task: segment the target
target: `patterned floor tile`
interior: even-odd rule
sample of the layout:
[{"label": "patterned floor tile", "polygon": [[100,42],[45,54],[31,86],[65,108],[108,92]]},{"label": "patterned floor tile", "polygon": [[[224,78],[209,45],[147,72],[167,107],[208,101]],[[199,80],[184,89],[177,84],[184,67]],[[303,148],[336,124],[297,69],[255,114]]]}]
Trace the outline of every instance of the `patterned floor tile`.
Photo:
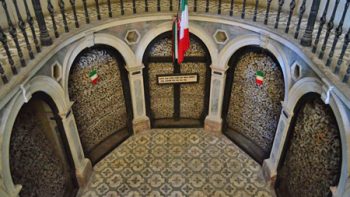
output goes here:
[{"label": "patterned floor tile", "polygon": [[273,196],[271,190],[262,177],[261,166],[254,161],[250,157],[224,136],[218,136],[203,131],[203,129],[155,129],[131,137],[121,145],[114,150],[94,167],[94,172],[87,187],[79,192],[78,196],[130,196],[134,197],[143,196],[167,196],[180,197],[184,196],[199,197],[203,197],[208,196],[213,197],[240,196],[244,197],[255,196],[264,197]]}]

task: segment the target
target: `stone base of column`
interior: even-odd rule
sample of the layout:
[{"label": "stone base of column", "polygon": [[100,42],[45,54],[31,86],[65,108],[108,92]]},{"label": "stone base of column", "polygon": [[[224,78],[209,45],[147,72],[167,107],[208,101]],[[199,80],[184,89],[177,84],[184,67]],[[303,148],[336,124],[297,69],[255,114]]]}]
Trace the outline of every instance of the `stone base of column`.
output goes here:
[{"label": "stone base of column", "polygon": [[146,118],[135,120],[133,120],[133,128],[134,134],[137,134],[150,129],[151,127],[149,118],[146,117]]},{"label": "stone base of column", "polygon": [[22,189],[22,185],[17,184],[17,185],[14,186],[14,190],[12,191],[6,191],[3,187],[2,182],[3,184],[3,180],[0,177],[0,196],[3,197],[18,197],[21,190]]},{"label": "stone base of column", "polygon": [[271,160],[269,159],[265,159],[263,162],[262,170],[265,181],[270,184],[271,187],[274,187],[277,177],[277,173],[275,167],[273,165]]},{"label": "stone base of column", "polygon": [[83,161],[82,167],[81,167],[78,169],[76,169],[76,176],[79,187],[83,187],[86,186],[92,173],[93,169],[92,170],[92,165],[90,160],[85,158]]},{"label": "stone base of column", "polygon": [[0,188],[0,196],[6,197],[10,197],[10,195],[9,194],[5,193],[6,192],[2,190],[4,189]]},{"label": "stone base of column", "polygon": [[207,117],[205,120],[204,126],[204,130],[210,132],[217,134],[222,134],[222,120],[212,120]]}]

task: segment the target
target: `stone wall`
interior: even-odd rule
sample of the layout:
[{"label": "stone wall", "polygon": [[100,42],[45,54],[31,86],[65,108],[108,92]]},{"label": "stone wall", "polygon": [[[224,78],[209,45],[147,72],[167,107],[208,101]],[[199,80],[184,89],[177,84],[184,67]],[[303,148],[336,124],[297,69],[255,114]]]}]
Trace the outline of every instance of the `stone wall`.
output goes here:
[{"label": "stone wall", "polygon": [[[229,65],[235,67],[229,71],[233,73],[233,81],[227,117],[227,121],[228,127],[243,135],[253,142],[256,145],[262,149],[265,154],[270,152],[277,126],[281,109],[281,102],[284,98],[284,86],[283,75],[275,61],[266,54],[255,52],[249,52],[242,55],[239,59],[236,65]],[[257,71],[262,71],[265,75],[264,81],[262,86],[257,86],[255,80]]]},{"label": "stone wall", "polygon": [[174,109],[174,93],[173,95],[174,90],[173,85],[158,85],[157,83],[157,79],[156,75],[163,74],[169,74],[173,73],[173,67],[172,63],[151,63],[148,65],[149,69],[149,80],[151,104],[151,110],[152,116],[156,119],[168,118],[172,118],[173,117]]},{"label": "stone wall", "polygon": [[342,157],[340,135],[337,123],[329,106],[325,105],[319,97],[305,104],[297,115],[295,125],[290,134],[290,144],[287,150],[285,158],[278,173],[279,189],[277,190],[281,196],[286,196],[286,191],[290,196],[301,197],[299,196],[310,197],[323,197],[330,196],[330,187],[338,184],[341,168],[341,159]]},{"label": "stone wall", "polygon": [[[75,102],[72,106],[83,148],[85,152],[90,152],[94,147],[102,142],[111,135],[118,131],[127,127],[127,122],[128,118],[127,114],[122,82],[118,62],[111,52],[103,49],[93,49],[84,52],[77,59],[71,69],[69,80],[69,91],[70,99]],[[96,70],[99,79],[96,85],[92,84],[88,74],[93,70]]]},{"label": "stone wall", "polygon": [[58,196],[56,197],[71,195],[73,185],[71,177],[69,173],[66,158],[63,158],[57,154],[57,149],[63,151],[62,144],[56,144],[54,139],[51,139],[46,136],[58,135],[55,130],[46,130],[48,126],[42,124],[42,120],[39,119],[39,107],[30,102],[23,106],[16,119],[12,132],[10,144],[10,164],[12,177],[15,184],[21,184],[23,187],[20,193],[20,196]]},{"label": "stone wall", "polygon": [[[148,67],[148,74],[150,97],[150,105],[152,117],[156,119],[167,118],[173,118],[174,108],[174,85],[157,85],[157,79],[156,75],[163,74],[174,74],[174,66],[170,59],[172,56],[172,41],[170,35],[155,41],[151,47],[148,56],[153,58],[162,57],[167,57],[170,61],[158,62],[149,61],[147,65]],[[199,83],[191,84],[182,84],[180,87],[180,118],[189,118],[199,120],[201,120],[204,109],[204,102],[206,86],[205,85],[206,80],[207,64],[204,62],[187,62],[180,65],[181,74],[190,73],[199,73]],[[187,57],[205,57],[207,54],[202,44],[198,42],[198,40],[191,36],[190,44],[190,48],[185,55]]]},{"label": "stone wall", "polygon": [[[172,57],[172,42],[171,35],[167,36],[158,40],[152,45],[148,55],[152,57],[162,56],[165,57]],[[191,35],[190,38],[190,47],[186,53],[185,56],[199,56],[203,57],[203,56],[207,55],[202,45]]]},{"label": "stone wall", "polygon": [[206,86],[205,82],[206,78],[206,73],[207,69],[205,63],[183,63],[181,66],[181,72],[184,73],[198,73],[199,75],[199,81],[198,83],[190,84],[186,84],[181,86],[180,95],[180,113],[182,118],[187,118],[200,119],[204,117],[201,117],[204,110],[204,106],[205,90]]}]

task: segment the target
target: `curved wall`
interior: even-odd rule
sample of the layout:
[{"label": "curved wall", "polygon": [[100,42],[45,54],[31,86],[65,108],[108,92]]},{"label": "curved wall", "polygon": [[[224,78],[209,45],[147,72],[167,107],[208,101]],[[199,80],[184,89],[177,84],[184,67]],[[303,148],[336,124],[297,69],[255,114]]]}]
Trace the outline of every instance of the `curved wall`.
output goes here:
[{"label": "curved wall", "polygon": [[282,158],[279,165],[277,182],[276,187],[276,191],[279,196],[291,197],[304,196],[316,197],[332,195],[331,187],[337,187],[341,173],[342,151],[340,133],[337,122],[331,108],[320,99],[320,95],[314,93],[310,93],[303,96],[296,106],[294,115],[286,141]]},{"label": "curved wall", "polygon": [[[151,119],[152,125],[156,127],[165,127],[174,126],[178,127],[185,126],[201,126],[207,113],[208,100],[209,94],[210,71],[209,67],[210,63],[210,56],[205,46],[199,38],[191,33],[190,40],[191,45],[189,49],[186,53],[184,62],[180,65],[173,63],[172,54],[172,46],[171,33],[167,32],[160,35],[151,42],[146,51],[143,60],[145,67],[144,75],[146,91],[146,98],[148,106],[148,113]],[[198,74],[199,79],[197,83],[185,84],[171,84],[163,85],[157,83],[157,75],[168,75],[171,74]]]},{"label": "curved wall", "polygon": [[[122,58],[114,51],[107,47],[102,46],[98,46],[82,51],[73,64],[70,73],[68,86],[70,98],[74,103],[72,107],[75,117],[82,144],[85,152],[94,163],[131,134],[130,121],[131,121],[130,112],[130,106],[128,84],[127,79],[125,75],[126,71],[124,67]],[[90,76],[94,70],[98,78],[95,85]]]},{"label": "curved wall", "polygon": [[[268,51],[256,46],[249,46],[241,49],[233,55],[229,63],[230,67],[227,71],[226,90],[226,97],[224,101],[224,105],[225,133],[244,149],[260,162],[269,157],[278,123],[280,112],[282,108],[281,103],[284,98],[284,86],[283,75],[277,60]],[[264,74],[263,85],[256,85],[256,73],[259,71]]]},{"label": "curved wall", "polygon": [[67,196],[74,195],[77,191],[74,174],[73,176],[73,167],[68,154],[69,154],[67,145],[64,140],[65,137],[59,122],[49,119],[58,117],[57,112],[55,114],[46,102],[39,95],[33,98],[26,104],[22,107],[15,121],[11,137],[10,146],[10,160],[11,172],[14,183],[23,185],[19,196]]}]

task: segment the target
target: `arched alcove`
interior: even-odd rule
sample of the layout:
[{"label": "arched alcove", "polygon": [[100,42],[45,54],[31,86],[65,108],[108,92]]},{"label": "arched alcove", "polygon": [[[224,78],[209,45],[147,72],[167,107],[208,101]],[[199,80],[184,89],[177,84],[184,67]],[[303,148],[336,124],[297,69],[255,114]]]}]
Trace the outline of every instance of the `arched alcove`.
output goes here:
[{"label": "arched alcove", "polygon": [[[284,98],[285,86],[283,78],[283,74],[279,64],[275,57],[267,50],[257,46],[252,45],[241,48],[232,56],[229,62],[229,67],[227,74],[223,106],[224,133],[250,155],[261,164],[264,159],[269,157],[277,127],[280,113],[282,108],[281,103]],[[257,79],[258,75],[263,75],[262,84],[258,84]]]},{"label": "arched alcove", "polygon": [[32,97],[30,101],[22,106],[16,118],[11,134],[9,151],[10,153],[10,167],[13,183],[23,185],[19,196],[71,196],[76,194],[78,188],[75,176],[75,169],[65,133],[62,124],[61,119],[58,114],[58,110],[54,102],[49,96],[42,92],[36,92]]},{"label": "arched alcove", "polygon": [[70,100],[74,102],[72,108],[76,121],[81,142],[85,153],[90,160],[95,163],[132,134],[132,111],[128,78],[124,60],[120,54],[115,49],[105,45],[98,45],[84,50],[76,57],[70,71],[68,87]]},{"label": "arched alcove", "polygon": [[320,197],[332,195],[331,186],[337,186],[340,178],[342,158],[342,145],[339,127],[336,119],[331,107],[323,102],[319,94],[315,93],[308,93],[299,100],[294,110],[294,115],[291,122],[279,164],[276,184],[275,186],[277,195],[285,197],[302,196],[314,196]]},{"label": "arched alcove", "polygon": [[[145,66],[144,78],[145,82],[146,107],[148,116],[150,117],[152,127],[199,127],[203,125],[208,109],[210,85],[210,78],[211,74],[210,69],[211,59],[208,50],[202,41],[198,37],[193,34],[190,35],[190,49],[186,52],[184,61],[181,65],[173,63],[172,54],[172,35],[170,31],[157,36],[148,46],[143,57],[143,63]],[[197,76],[197,81],[193,83],[180,83],[160,84],[158,80],[159,76],[179,76],[189,74]]]}]

